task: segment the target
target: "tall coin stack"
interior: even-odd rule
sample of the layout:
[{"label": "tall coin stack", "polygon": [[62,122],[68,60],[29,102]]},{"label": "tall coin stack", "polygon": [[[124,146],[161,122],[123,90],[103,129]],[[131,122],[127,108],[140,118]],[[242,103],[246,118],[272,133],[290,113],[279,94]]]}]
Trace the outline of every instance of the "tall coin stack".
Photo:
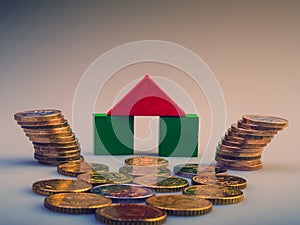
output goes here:
[{"label": "tall coin stack", "polygon": [[277,133],[283,129],[288,126],[288,121],[282,118],[270,116],[256,115],[244,115],[241,120],[239,120],[229,128],[225,135],[220,142],[217,147],[216,154],[215,158],[218,166],[234,170],[256,170],[262,168],[261,156],[264,148],[273,138]]},{"label": "tall coin stack", "polygon": [[80,146],[78,141],[71,129],[67,121],[62,114],[60,110],[46,109],[40,110],[32,110],[23,112],[19,112],[14,115],[14,118],[17,122],[23,129],[26,135],[33,144],[35,150],[34,154],[34,158],[43,164],[51,165],[56,166],[63,163],[70,162],[80,162],[83,158],[80,154]]}]

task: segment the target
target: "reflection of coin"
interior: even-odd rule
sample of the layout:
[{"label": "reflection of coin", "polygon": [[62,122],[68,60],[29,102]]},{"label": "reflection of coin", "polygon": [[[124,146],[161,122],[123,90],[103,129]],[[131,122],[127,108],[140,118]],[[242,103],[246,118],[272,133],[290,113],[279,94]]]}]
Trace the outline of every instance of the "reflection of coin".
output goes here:
[{"label": "reflection of coin", "polygon": [[195,176],[192,178],[192,182],[193,184],[208,185],[216,185],[234,188],[237,189],[242,189],[246,188],[247,184],[246,180],[243,178],[237,176],[229,175],[221,174],[223,175],[201,175]]},{"label": "reflection of coin", "polygon": [[77,176],[80,174],[88,172],[94,172],[92,171],[99,172],[106,172],[110,169],[109,168],[108,166],[104,164],[94,163],[90,163],[84,162],[76,163],[70,162],[72,163],[67,163],[57,166],[57,172],[64,175],[69,176]]},{"label": "reflection of coin", "polygon": [[258,115],[245,115],[241,118],[243,118],[243,122],[247,124],[252,124],[269,127],[283,127],[281,128],[288,126],[288,121],[285,119],[277,117],[272,116]]},{"label": "reflection of coin", "polygon": [[220,186],[214,185],[194,185],[196,186],[191,186],[184,189],[183,194],[200,197],[203,198],[210,200],[213,204],[232,204],[237,203],[242,201],[244,196],[242,191],[229,187]]},{"label": "reflection of coin", "polygon": [[96,210],[96,219],[101,222],[106,224],[117,225],[158,225],[163,224],[166,220],[167,216],[166,212],[165,212],[154,207],[148,205],[136,204],[113,204]]},{"label": "reflection of coin", "polygon": [[14,119],[18,121],[29,122],[36,122],[45,121],[56,118],[61,117],[61,112],[60,110],[48,109],[44,109],[40,110],[31,110],[17,113],[14,115]]},{"label": "reflection of coin", "polygon": [[131,202],[136,202],[145,200],[147,198],[151,197],[155,195],[155,193],[152,189],[145,187],[137,185],[129,184],[106,184],[108,185],[103,185],[95,186],[90,192],[102,195],[111,199],[115,202],[122,202],[126,203]]},{"label": "reflection of coin", "polygon": [[35,182],[32,186],[32,189],[35,193],[43,195],[49,195],[57,193],[78,192],[84,192],[90,190],[93,186],[83,181],[67,179],[51,179],[49,180],[43,180]]},{"label": "reflection of coin", "polygon": [[137,166],[158,166],[167,167],[169,162],[165,159],[156,157],[152,157],[140,156],[142,157],[137,157],[129,158],[125,159],[125,163],[128,165]]},{"label": "reflection of coin", "polygon": [[88,173],[83,173],[77,176],[78,180],[82,180],[94,185],[109,184],[122,184],[131,182],[133,179],[133,177],[129,175],[120,173],[110,172],[102,172],[104,173],[96,172],[86,172]]},{"label": "reflection of coin", "polygon": [[112,203],[110,199],[96,194],[88,193],[60,193],[58,194],[51,195],[45,198],[44,202],[44,206],[50,210],[57,212],[75,214],[77,214],[94,213],[96,209],[106,206]]},{"label": "reflection of coin", "polygon": [[140,185],[152,188],[157,192],[176,192],[180,191],[187,186],[188,186],[188,181],[182,178],[180,178],[172,176],[160,176],[149,175],[145,176],[142,176],[134,178],[133,182]]},{"label": "reflection of coin", "polygon": [[127,165],[120,168],[119,167],[119,172],[121,173],[125,173],[135,177],[138,176],[150,175],[154,175],[169,176],[171,173],[170,169],[166,168],[166,167],[148,166],[131,166]]},{"label": "reflection of coin", "polygon": [[189,164],[182,164],[174,166],[173,170],[176,175],[188,178],[191,178],[196,175],[211,174],[225,173],[227,170],[224,168],[223,168],[216,166],[211,165],[195,164],[197,163],[192,164],[188,163]]},{"label": "reflection of coin", "polygon": [[202,215],[206,214],[210,212],[212,208],[212,204],[210,201],[203,199],[185,195],[161,195],[159,196],[155,196],[147,199],[146,202],[148,204],[165,211],[170,215],[181,216],[195,216]]}]

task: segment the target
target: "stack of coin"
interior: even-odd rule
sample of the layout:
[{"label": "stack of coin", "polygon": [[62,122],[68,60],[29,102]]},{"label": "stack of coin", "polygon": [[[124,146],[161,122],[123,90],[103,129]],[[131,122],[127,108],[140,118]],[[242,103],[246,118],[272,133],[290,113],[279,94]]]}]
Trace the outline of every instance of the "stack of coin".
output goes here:
[{"label": "stack of coin", "polygon": [[244,115],[241,120],[231,126],[226,133],[217,147],[216,156],[217,165],[228,169],[239,170],[256,170],[262,168],[261,156],[264,148],[267,144],[271,142],[275,134],[284,129],[288,125],[288,121],[282,118],[270,116],[256,115]]},{"label": "stack of coin", "polygon": [[32,110],[23,112],[19,112],[14,115],[14,118],[17,122],[23,129],[26,135],[33,144],[35,150],[34,154],[34,158],[41,163],[56,166],[62,163],[73,162],[79,162],[83,159],[80,153],[80,148],[79,143],[77,139],[71,129],[67,121],[62,114],[60,110],[48,109],[41,110]]}]

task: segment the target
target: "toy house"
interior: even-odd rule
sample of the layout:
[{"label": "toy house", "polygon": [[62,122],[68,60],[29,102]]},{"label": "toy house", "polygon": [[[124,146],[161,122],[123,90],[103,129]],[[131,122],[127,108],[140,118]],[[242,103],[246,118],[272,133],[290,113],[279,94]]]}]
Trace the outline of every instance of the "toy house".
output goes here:
[{"label": "toy house", "polygon": [[159,116],[159,141],[158,152],[159,156],[170,156],[193,157],[198,156],[199,117],[195,114],[186,114],[183,109],[172,100],[158,85],[150,76],[146,75],[114,106],[107,113],[97,114],[93,114],[93,142],[95,155],[134,155],[134,116]]}]

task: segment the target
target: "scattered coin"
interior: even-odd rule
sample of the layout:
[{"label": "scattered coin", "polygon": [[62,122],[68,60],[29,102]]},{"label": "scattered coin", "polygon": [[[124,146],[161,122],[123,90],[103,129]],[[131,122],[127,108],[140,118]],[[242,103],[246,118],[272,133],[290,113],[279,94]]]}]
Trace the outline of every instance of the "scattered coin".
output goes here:
[{"label": "scattered coin", "polygon": [[194,185],[196,186],[191,186],[184,189],[183,194],[187,195],[200,197],[206,199],[210,201],[214,204],[233,204],[238,203],[242,201],[244,197],[243,192],[240,190],[229,187],[216,185]]},{"label": "scattered coin", "polygon": [[150,198],[146,199],[146,203],[159,209],[166,211],[168,215],[181,216],[197,216],[206,214],[210,212],[212,208],[212,203],[209,201],[205,199],[199,198],[195,198],[194,196],[182,195],[176,194],[178,195],[166,195],[154,196]]},{"label": "scattered coin", "polygon": [[86,172],[88,173],[83,173],[77,176],[78,179],[89,183],[93,185],[110,184],[123,184],[131,182],[133,179],[133,177],[129,175],[120,173],[110,172],[104,172],[100,173],[98,172]]},{"label": "scattered coin", "polygon": [[119,167],[119,172],[122,173],[128,174],[134,177],[141,176],[149,175],[162,176],[169,176],[171,173],[170,169],[166,168],[166,167],[148,166],[131,166],[127,165],[120,168]]},{"label": "scattered coin", "polygon": [[112,201],[108,198],[104,197],[100,195],[89,193],[57,193],[59,194],[54,194],[49,196],[45,198],[44,202],[44,206],[48,209],[56,212],[72,214],[81,214],[94,213],[96,209],[101,208],[105,206],[110,205]]},{"label": "scattered coin", "polygon": [[134,178],[133,182],[139,185],[140,185],[154,189],[157,192],[178,192],[184,190],[182,189],[186,187],[189,185],[188,181],[182,178],[180,178],[172,176],[163,176],[145,175],[147,176],[142,176]]},{"label": "scattered coin", "polygon": [[108,184],[106,185],[101,185],[93,187],[91,190],[92,193],[99,194],[111,199],[115,202],[117,202],[122,203],[120,202],[126,203],[139,202],[143,201],[147,198],[151,197],[155,195],[155,191],[149,188],[138,185],[128,184]]},{"label": "scattered coin", "polygon": [[206,165],[194,163],[189,163],[185,164],[182,164],[174,166],[173,170],[176,175],[188,178],[191,178],[196,175],[213,174],[226,173],[227,170],[224,168],[218,166],[210,165]]},{"label": "scattered coin", "polygon": [[113,225],[159,225],[165,222],[167,218],[167,214],[163,211],[156,208],[148,205],[136,204],[113,204],[106,206],[96,210],[96,219],[101,222],[106,224]]},{"label": "scattered coin", "polygon": [[169,162],[165,159],[157,157],[140,156],[138,157],[134,157],[125,159],[125,163],[128,165],[137,166],[156,166],[167,167]]},{"label": "scattered coin", "polygon": [[198,175],[193,177],[192,180],[192,184],[197,185],[216,185],[234,188],[237,189],[242,189],[246,188],[247,184],[247,181],[243,178],[237,176],[221,174],[222,175]]},{"label": "scattered coin", "polygon": [[70,162],[72,163],[67,163],[61,164],[57,166],[57,172],[63,175],[75,177],[83,173],[92,172],[108,172],[109,168],[107,165],[103,164],[96,163],[92,163],[82,162],[78,163]]},{"label": "scattered coin", "polygon": [[86,182],[78,180],[64,179],[50,179],[48,180],[44,180],[38,181],[33,183],[32,188],[33,191],[38,194],[45,195],[49,195],[57,193],[65,193],[70,192],[74,193],[83,192],[89,191],[92,187],[92,185],[91,185]]}]

